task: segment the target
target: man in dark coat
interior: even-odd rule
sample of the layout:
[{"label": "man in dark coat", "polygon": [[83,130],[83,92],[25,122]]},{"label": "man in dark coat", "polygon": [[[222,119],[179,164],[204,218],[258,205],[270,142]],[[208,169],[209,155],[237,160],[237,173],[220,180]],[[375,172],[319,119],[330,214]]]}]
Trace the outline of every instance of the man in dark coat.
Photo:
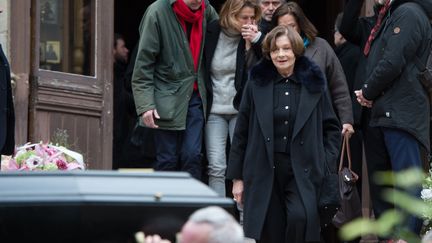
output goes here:
[{"label": "man in dark coat", "polygon": [[[4,53],[1,44],[0,46],[0,154],[10,155],[14,152],[14,148],[15,144],[14,137],[15,123],[14,108],[12,96],[10,69],[9,64]],[[0,13],[3,11],[0,9]]]},{"label": "man in dark coat", "polygon": [[114,41],[113,52],[114,62],[113,66],[114,76],[113,112],[113,159],[113,168],[116,169],[122,167],[122,163],[124,155],[122,153],[124,146],[126,137],[128,132],[127,127],[128,129],[127,122],[128,122],[127,117],[125,113],[125,93],[124,86],[123,82],[127,67],[128,63],[128,57],[129,51],[126,47],[124,37],[121,35],[116,33],[114,36]]},{"label": "man in dark coat", "polygon": [[[356,101],[353,105],[354,124],[361,124],[360,129],[356,133],[361,133],[364,143],[364,147],[368,173],[370,179],[377,171],[387,171],[391,169],[390,160],[386,150],[379,138],[381,133],[379,129],[369,125],[371,111],[368,107],[363,107]],[[363,51],[371,31],[375,24],[378,12],[382,6],[376,1],[374,8],[375,15],[368,17],[359,17],[365,0],[349,0],[345,6],[342,21],[339,29],[341,34],[350,42],[359,47]],[[379,217],[383,212],[392,207],[392,205],[382,199],[382,191],[387,187],[377,184],[372,178],[369,182],[369,189],[375,217]],[[363,84],[367,77],[365,69],[366,69],[367,59],[365,55],[361,54],[358,60],[357,69],[353,86],[353,90],[358,90],[362,88]]]},{"label": "man in dark coat", "polygon": [[[380,139],[388,154],[391,162],[391,168],[395,172],[410,168],[416,168],[421,169],[422,163],[420,156],[420,146],[428,150],[430,146],[429,135],[429,129],[430,105],[428,99],[428,95],[417,78],[419,71],[415,63],[415,56],[419,57],[421,61],[425,62],[430,51],[430,40],[432,33],[429,20],[432,16],[432,0],[414,0],[410,1],[404,0],[379,0],[383,5],[377,18],[377,23],[373,28],[363,51],[367,59],[366,71],[367,77],[361,90],[356,91],[357,98],[360,104],[367,107],[372,107],[370,125],[380,130]],[[409,217],[406,222],[409,229],[416,233],[420,233],[421,221],[413,217]],[[421,188],[407,192],[419,198]]]},{"label": "man in dark coat", "polygon": [[155,149],[153,139],[153,129],[142,126],[139,126],[135,103],[132,91],[132,84],[131,84],[134,67],[138,49],[138,45],[136,45],[133,50],[130,57],[130,62],[126,70],[122,83],[124,85],[123,90],[124,92],[122,98],[123,98],[124,128],[127,132],[122,148],[122,156],[120,163],[121,168],[152,168],[155,157]]}]

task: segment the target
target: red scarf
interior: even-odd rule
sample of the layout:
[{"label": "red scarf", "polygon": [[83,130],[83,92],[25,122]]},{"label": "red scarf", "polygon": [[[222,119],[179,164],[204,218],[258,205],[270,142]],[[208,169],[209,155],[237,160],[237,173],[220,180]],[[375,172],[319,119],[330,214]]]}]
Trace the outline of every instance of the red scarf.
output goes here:
[{"label": "red scarf", "polygon": [[377,33],[380,28],[382,24],[382,21],[387,11],[390,7],[391,3],[391,0],[386,0],[385,5],[381,7],[381,8],[378,15],[376,24],[375,25],[371,31],[366,44],[364,48],[363,52],[365,56],[369,56],[368,55],[370,51],[371,45],[375,38]]},{"label": "red scarf", "polygon": [[201,4],[201,8],[194,12],[184,3],[184,0],[177,0],[173,5],[173,9],[178,18],[183,29],[187,36],[187,31],[186,22],[191,23],[192,25],[191,34],[189,44],[191,52],[194,62],[195,71],[197,71],[198,67],[201,49],[201,44],[203,33],[203,29],[202,25],[205,8],[204,0],[203,0]]}]

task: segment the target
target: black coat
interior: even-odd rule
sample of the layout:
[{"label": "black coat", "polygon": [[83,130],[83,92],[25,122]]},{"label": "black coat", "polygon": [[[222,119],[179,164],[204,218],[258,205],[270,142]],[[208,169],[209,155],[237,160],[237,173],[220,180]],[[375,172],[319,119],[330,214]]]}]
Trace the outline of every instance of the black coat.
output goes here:
[{"label": "black coat", "polygon": [[429,19],[432,15],[432,0],[416,0],[412,1],[402,0],[393,0],[390,11],[383,20],[383,24],[378,31],[377,36],[372,45],[367,61],[366,72],[368,77],[362,89],[365,98],[374,101],[372,111],[370,126],[387,127],[401,129],[413,135],[423,146],[429,150],[429,117],[430,105],[428,101],[428,95],[417,77],[419,70],[414,62],[416,55],[425,62],[430,50],[429,41],[432,35]]},{"label": "black coat", "polygon": [[[273,107],[273,85],[279,74],[270,60],[264,59],[251,70],[251,77],[245,88],[239,112],[227,169],[227,179],[242,179],[244,183],[244,228],[246,236],[259,240],[265,219],[274,182]],[[301,57],[296,60],[294,72],[301,85],[300,98],[290,146],[292,165],[296,181],[306,212],[307,218],[306,241],[320,241],[320,225],[317,202],[324,173],[325,163],[335,169],[339,151],[340,137],[340,125],[332,107],[331,101],[326,90],[326,81],[319,67],[314,64],[305,57]]]},{"label": "black coat", "polygon": [[122,81],[120,82],[123,84],[121,97],[122,101],[121,111],[123,115],[120,121],[123,127],[121,129],[126,132],[120,141],[120,157],[118,162],[113,165],[122,168],[144,168],[153,167],[152,163],[155,159],[155,151],[153,139],[153,129],[148,128],[137,124],[139,118],[136,112],[135,102],[133,96],[131,82],[138,49],[138,45],[136,45],[130,57],[130,62],[127,68]]},{"label": "black coat", "polygon": [[344,8],[344,12],[343,16],[339,30],[343,37],[347,40],[353,44],[359,46],[363,50],[365,44],[368,38],[370,33],[376,22],[377,13],[378,9],[374,8],[375,12],[375,15],[370,17],[363,17],[359,18],[363,5],[365,0],[349,0]]},{"label": "black coat", "polygon": [[359,61],[362,57],[361,58],[362,54],[359,47],[350,43],[350,42],[346,41],[346,42],[335,48],[335,52],[342,66],[346,79],[348,86],[349,93],[351,97],[354,122],[356,125],[360,124],[360,120],[361,114],[362,109],[360,105],[356,100],[356,96],[354,93],[355,90],[361,89],[362,83],[358,82],[361,81],[356,78],[357,74],[357,69],[359,65]]},{"label": "black coat", "polygon": [[11,82],[10,69],[9,64],[0,44],[0,154],[9,155],[14,152],[15,142],[14,138],[15,124],[14,106],[13,104]]},{"label": "black coat", "polygon": [[[364,119],[362,117],[363,111],[363,107],[357,102],[355,94],[353,94],[353,90],[360,90],[367,77],[366,72],[366,67],[367,59],[363,52],[364,47],[371,31],[376,22],[376,18],[379,10],[376,5],[374,9],[376,15],[368,17],[359,17],[365,0],[349,0],[344,8],[344,12],[340,28],[340,32],[347,41],[359,47],[361,52],[357,59],[351,63],[357,63],[357,69],[354,80],[350,89],[350,93],[352,96],[354,124],[361,124]],[[346,78],[349,84],[352,82]]]}]

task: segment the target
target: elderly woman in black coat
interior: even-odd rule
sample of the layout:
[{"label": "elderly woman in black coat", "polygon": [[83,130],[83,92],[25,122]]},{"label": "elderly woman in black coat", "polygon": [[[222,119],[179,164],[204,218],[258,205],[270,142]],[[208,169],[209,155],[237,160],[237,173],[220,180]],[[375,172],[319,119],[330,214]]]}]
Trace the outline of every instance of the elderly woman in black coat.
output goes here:
[{"label": "elderly woman in black coat", "polygon": [[320,242],[320,223],[318,211],[318,201],[326,164],[335,170],[340,140],[340,125],[333,109],[326,86],[326,80],[319,67],[303,56],[304,50],[303,41],[297,32],[290,27],[278,26],[268,34],[263,44],[264,59],[252,69],[249,81],[245,89],[240,107],[227,170],[227,178],[233,180],[233,194],[236,201],[244,204],[244,228],[246,236],[265,243],[302,242]]}]

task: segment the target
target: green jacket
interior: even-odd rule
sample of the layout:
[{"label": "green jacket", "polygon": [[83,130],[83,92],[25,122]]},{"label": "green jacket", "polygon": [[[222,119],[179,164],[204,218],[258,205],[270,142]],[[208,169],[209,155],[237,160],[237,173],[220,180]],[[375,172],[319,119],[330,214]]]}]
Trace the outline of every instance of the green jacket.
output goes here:
[{"label": "green jacket", "polygon": [[175,130],[181,130],[185,129],[186,119],[189,101],[193,91],[193,84],[196,79],[203,104],[204,116],[206,113],[206,89],[204,79],[204,69],[202,60],[207,22],[211,21],[218,18],[217,13],[207,0],[205,14],[203,22],[203,36],[201,48],[201,53],[198,70],[195,73],[193,59],[190,50],[188,40],[172,8],[172,4],[177,0],[156,0],[145,12],[140,25],[140,38],[138,51],[132,79],[132,87],[138,116],[151,109],[156,109],[161,118],[155,121],[160,129]]}]

